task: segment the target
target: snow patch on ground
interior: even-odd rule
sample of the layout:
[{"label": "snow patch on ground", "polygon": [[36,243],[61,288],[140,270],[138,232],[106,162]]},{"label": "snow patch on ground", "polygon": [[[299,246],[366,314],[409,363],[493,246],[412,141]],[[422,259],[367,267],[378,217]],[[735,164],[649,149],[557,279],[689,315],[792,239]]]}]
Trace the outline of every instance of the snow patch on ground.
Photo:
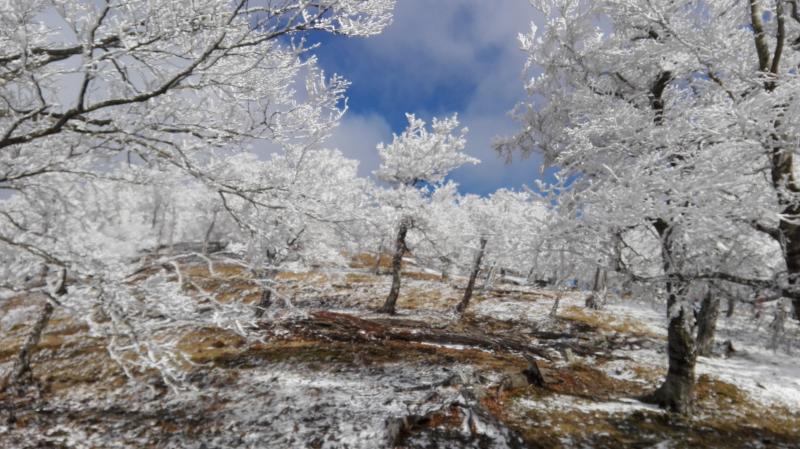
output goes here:
[{"label": "snow patch on ground", "polygon": [[738,354],[728,359],[717,357],[709,358],[701,357],[698,361],[697,374],[707,374],[734,385],[748,394],[753,399],[767,405],[782,405],[794,410],[800,409],[800,362],[794,357],[789,357],[783,354],[772,354],[764,352],[753,354]]},{"label": "snow patch on ground", "polygon": [[623,414],[631,413],[635,411],[645,410],[660,413],[664,413],[658,407],[632,399],[620,399],[613,401],[592,401],[571,396],[565,395],[554,395],[552,396],[535,400],[523,398],[515,402],[515,406],[521,410],[542,409],[557,411],[575,410],[586,413]]}]

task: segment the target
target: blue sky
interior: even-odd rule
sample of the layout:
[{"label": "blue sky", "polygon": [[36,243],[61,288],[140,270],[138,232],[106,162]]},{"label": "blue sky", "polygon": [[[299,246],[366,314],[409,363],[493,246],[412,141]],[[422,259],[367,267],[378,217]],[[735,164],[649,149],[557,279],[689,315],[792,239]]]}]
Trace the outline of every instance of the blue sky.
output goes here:
[{"label": "blue sky", "polygon": [[493,137],[512,135],[518,126],[506,115],[524,95],[522,74],[524,55],[518,48],[517,34],[529,30],[535,11],[526,0],[398,0],[394,23],[382,35],[366,39],[325,36],[316,52],[321,67],[328,73],[338,73],[353,82],[348,92],[350,111],[327,145],[361,161],[360,174],[369,175],[380,163],[374,146],[381,141],[390,141],[392,132],[400,132],[406,125],[405,112],[412,112],[425,119],[457,112],[463,125],[469,127],[467,152],[482,160],[481,164],[457,169],[450,177],[460,183],[462,192],[485,194],[502,187],[518,188],[525,184],[531,184],[539,175],[540,160],[536,157],[523,160],[516,158],[510,166],[490,149]]}]

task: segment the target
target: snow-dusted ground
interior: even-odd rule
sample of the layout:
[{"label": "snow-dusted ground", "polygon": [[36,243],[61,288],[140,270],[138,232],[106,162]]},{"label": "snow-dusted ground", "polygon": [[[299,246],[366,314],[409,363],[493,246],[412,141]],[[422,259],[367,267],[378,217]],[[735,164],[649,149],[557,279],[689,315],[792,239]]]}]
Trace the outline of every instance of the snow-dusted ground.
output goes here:
[{"label": "snow-dusted ground", "polygon": [[[178,394],[141,386],[101,386],[82,381],[49,397],[23,426],[0,425],[0,447],[52,447],[85,448],[100,447],[233,448],[385,448],[396,435],[389,424],[405,417],[425,415],[464,402],[462,387],[473,385],[495,396],[505,374],[467,361],[453,362],[451,358],[369,363],[348,363],[334,360],[294,361],[290,358],[276,362],[265,359],[244,367],[215,368],[199,372],[192,382],[192,389]],[[599,370],[611,379],[646,390],[654,387],[666,369],[664,305],[621,299],[613,300],[598,312],[584,309],[585,292],[561,292],[558,319],[550,316],[557,292],[502,284],[493,292],[481,292],[471,306],[471,319],[512,323],[506,332],[524,339],[530,329],[556,332],[573,329],[569,323],[586,323],[585,335],[574,335],[575,342],[583,344],[609,343],[603,350],[581,356],[553,349],[553,368],[568,373],[576,363]],[[800,328],[789,320],[784,340],[776,351],[764,349],[769,341],[768,322],[755,323],[745,307],[731,318],[720,317],[717,341],[731,340],[736,351],[731,357],[699,358],[697,373],[735,385],[762,407],[782,407],[790,411],[800,410],[800,360],[786,351],[800,351]],[[663,415],[659,410],[635,400],[625,392],[607,397],[576,396],[560,392],[546,392],[523,396],[504,405],[513,418],[532,412],[565,416],[631,416],[637,413]],[[292,296],[299,311],[320,308],[353,314],[366,319],[387,319],[371,311],[379,305],[388,286],[387,277],[362,280],[347,277],[355,271],[329,275],[327,283],[322,289]],[[431,280],[407,280],[395,320],[417,321],[437,328],[455,324],[458,318],[451,309],[460,297],[460,289]],[[504,447],[506,440],[497,429],[479,421],[463,424],[444,437],[418,432],[404,440],[407,447]],[[4,334],[32,318],[36,308],[22,304],[0,317],[0,329]],[[465,345],[430,345],[431,350],[464,351]],[[565,437],[561,447],[582,447],[582,442]],[[0,363],[0,372],[10,369],[10,360]],[[655,373],[652,377],[642,376],[642,370]],[[664,447],[682,447],[674,441]],[[482,350],[491,359],[492,351]]]}]

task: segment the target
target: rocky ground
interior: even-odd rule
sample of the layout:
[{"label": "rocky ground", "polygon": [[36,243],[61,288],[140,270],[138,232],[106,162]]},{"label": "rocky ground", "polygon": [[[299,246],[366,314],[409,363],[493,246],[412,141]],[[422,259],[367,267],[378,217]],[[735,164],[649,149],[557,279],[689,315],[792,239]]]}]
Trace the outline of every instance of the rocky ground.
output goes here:
[{"label": "rocky ground", "polygon": [[[109,357],[101,340],[88,335],[86,326],[58,310],[34,355],[36,383],[24,396],[6,394],[0,398],[0,448],[444,448],[723,447],[728,448],[799,447],[800,435],[800,329],[792,322],[777,352],[763,349],[769,338],[767,317],[757,321],[743,308],[732,318],[721,318],[718,341],[732,340],[736,353],[699,359],[696,413],[692,419],[676,418],[635,399],[657,385],[666,368],[663,306],[631,299],[613,299],[600,311],[584,309],[582,292],[559,292],[501,283],[478,293],[463,320],[451,312],[460,297],[463,278],[442,283],[435,274],[410,267],[398,304],[400,314],[390,317],[374,313],[388,290],[390,278],[371,274],[365,263],[347,270],[279,273],[280,297],[291,298],[294,309],[278,320],[272,314],[261,322],[252,339],[218,328],[183,329],[179,346],[187,355],[187,386],[179,391],[168,388],[154,373],[129,380]],[[252,302],[260,293],[245,271],[219,265],[213,275],[202,265],[184,267],[191,284],[213,292],[222,300]],[[0,299],[0,371],[7,371],[39,304],[29,297]],[[557,315],[550,315],[556,296],[561,296]]]}]

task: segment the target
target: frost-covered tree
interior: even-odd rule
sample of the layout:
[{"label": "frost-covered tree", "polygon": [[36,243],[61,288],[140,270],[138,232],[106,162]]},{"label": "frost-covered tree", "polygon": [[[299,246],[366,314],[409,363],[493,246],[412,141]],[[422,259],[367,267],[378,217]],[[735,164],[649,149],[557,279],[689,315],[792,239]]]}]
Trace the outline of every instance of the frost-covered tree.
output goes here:
[{"label": "frost-covered tree", "polygon": [[[299,35],[312,30],[359,37],[379,33],[390,21],[394,0],[254,1],[250,0],[148,1],[37,0],[6,2],[0,8],[0,190],[5,198],[0,204],[0,242],[13,272],[6,272],[5,283],[15,290],[43,264],[65,274],[57,302],[80,316],[94,316],[85,311],[99,304],[116,318],[105,322],[126,323],[112,332],[136,330],[138,339],[160,334],[160,327],[210,317],[197,315],[180,288],[163,277],[131,286],[130,259],[149,247],[173,242],[186,222],[204,229],[185,229],[197,240],[223,225],[243,233],[265,252],[284,251],[304,235],[300,216],[317,223],[341,218],[307,213],[315,202],[327,203],[340,176],[352,174],[338,155],[309,151],[319,146],[347,109],[342,98],[347,81],[322,74]],[[146,367],[168,372],[173,338],[155,338],[126,346],[141,357],[122,355],[116,359],[124,366],[139,361]],[[255,177],[229,176],[256,141],[286,149],[285,159],[254,165]],[[163,297],[164,319],[153,320],[152,303],[137,301],[146,296]],[[181,209],[188,204],[210,209],[194,213],[194,219],[180,223]],[[283,211],[278,222],[255,219],[268,211]],[[138,194],[114,198],[113,193],[130,188]],[[325,163],[310,171],[305,156]],[[151,204],[130,212],[131,201]],[[190,187],[192,200],[177,195]],[[330,184],[314,182],[329,175]],[[131,216],[147,210],[151,217]],[[146,193],[159,188],[156,197]]]},{"label": "frost-covered tree", "polygon": [[[543,1],[533,2],[547,20],[520,40],[529,57],[527,69],[531,75],[526,86],[531,99],[516,109],[524,131],[498,147],[504,151],[538,151],[562,170],[560,209],[598,237],[596,242],[607,248],[623,247],[616,258],[639,283],[665,288],[669,322],[669,373],[651,399],[671,409],[685,413],[691,410],[696,349],[692,306],[710,282],[736,283],[788,296],[800,305],[794,286],[800,260],[798,256],[797,195],[793,171],[798,127],[795,119],[797,76],[800,48],[793,44],[800,28],[795,2],[777,1],[654,2],[641,0]],[[654,252],[633,254],[636,245],[654,248]],[[609,235],[621,240],[609,246]]]},{"label": "frost-covered tree", "polygon": [[388,145],[381,143],[377,147],[381,160],[381,165],[375,173],[378,178],[392,185],[392,190],[386,193],[385,201],[394,206],[397,214],[397,230],[392,261],[392,285],[388,296],[380,311],[384,313],[394,314],[396,303],[400,289],[400,273],[403,256],[407,250],[406,237],[409,230],[425,217],[420,212],[426,201],[426,191],[430,188],[442,183],[446,175],[452,170],[466,163],[478,163],[478,160],[464,153],[466,127],[455,133],[459,125],[457,116],[441,119],[433,118],[430,132],[426,127],[425,122],[411,114],[407,114],[408,126],[402,134],[394,136],[393,141]]}]

